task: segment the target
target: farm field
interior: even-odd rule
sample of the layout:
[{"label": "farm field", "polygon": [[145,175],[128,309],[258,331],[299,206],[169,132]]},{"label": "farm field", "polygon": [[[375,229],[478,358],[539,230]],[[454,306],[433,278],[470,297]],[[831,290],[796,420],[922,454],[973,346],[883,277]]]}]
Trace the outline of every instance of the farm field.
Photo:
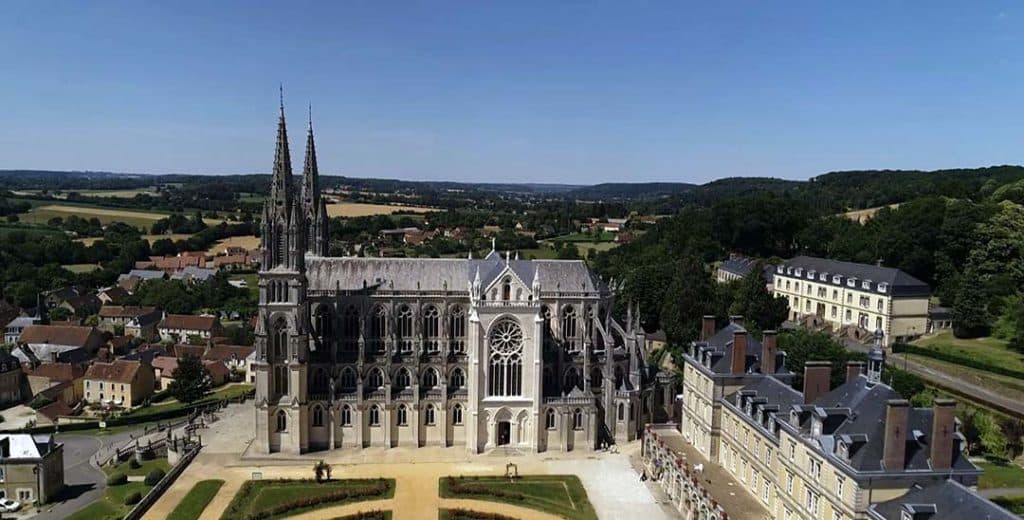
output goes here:
[{"label": "farm field", "polygon": [[602,231],[596,234],[592,233],[574,233],[552,238],[551,241],[574,242],[612,242],[615,240],[616,234],[608,231]]},{"label": "farm field", "polygon": [[851,211],[840,214],[848,219],[859,223],[863,223],[873,218],[876,213],[885,207],[888,207],[894,209],[898,208],[900,204],[890,204],[890,205]]},{"label": "farm field", "polygon": [[[88,219],[96,217],[105,225],[114,222],[122,222],[137,227],[148,227],[158,220],[170,215],[166,213],[137,211],[84,205],[60,204],[49,204],[34,207],[26,213],[19,215],[22,222],[44,224],[50,219],[56,217],[66,218],[71,215],[76,215],[82,218]],[[208,224],[215,225],[220,223],[222,219],[203,219]]]},{"label": "farm field", "polygon": [[63,268],[74,273],[84,273],[93,271],[98,269],[101,267],[97,264],[68,264],[66,265],[62,265]]},{"label": "farm field", "polygon": [[415,206],[394,205],[342,202],[340,203],[332,203],[327,205],[327,212],[330,217],[357,217],[379,215],[388,215],[398,213],[424,213],[438,211],[438,209],[434,208]]},{"label": "farm field", "polygon": [[6,236],[12,232],[19,232],[24,233],[26,237],[32,236],[51,235],[58,236],[63,235],[62,231],[53,228],[19,224],[0,224],[0,238],[6,238]]},{"label": "farm field", "polygon": [[244,248],[247,250],[252,250],[258,248],[260,244],[260,238],[253,235],[231,237],[214,243],[207,252],[212,255],[222,254],[226,248],[235,246]]},{"label": "farm field", "polygon": [[[143,188],[119,190],[66,190],[58,192],[51,192],[50,195],[59,199],[66,199],[67,193],[72,191],[84,196],[125,198],[132,198],[139,194],[143,194],[156,195],[157,193],[155,189],[151,187]],[[20,190],[14,193],[15,195],[34,196],[40,195],[43,190]]]},{"label": "farm field", "polygon": [[[188,239],[191,235],[187,234],[166,234],[158,235],[149,234],[141,236],[151,244],[155,241],[161,239],[168,239],[175,241]],[[102,237],[88,237],[86,238],[75,239],[76,242],[80,242],[87,246],[91,245],[97,241],[102,240]]]}]

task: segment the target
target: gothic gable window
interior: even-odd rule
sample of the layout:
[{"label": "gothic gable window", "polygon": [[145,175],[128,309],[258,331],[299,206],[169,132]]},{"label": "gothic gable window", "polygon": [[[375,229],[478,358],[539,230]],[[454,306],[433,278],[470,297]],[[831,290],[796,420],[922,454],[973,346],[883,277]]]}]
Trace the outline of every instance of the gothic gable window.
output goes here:
[{"label": "gothic gable window", "polygon": [[450,378],[450,383],[449,385],[451,390],[460,389],[465,385],[465,375],[461,368],[457,368],[452,371]]},{"label": "gothic gable window", "polygon": [[579,383],[579,375],[577,369],[574,367],[570,367],[565,373],[564,379],[563,392],[567,394],[577,387]]},{"label": "gothic gable window", "polygon": [[279,432],[283,432],[287,431],[287,418],[286,414],[283,410],[279,410],[276,415],[276,430]]},{"label": "gothic gable window", "polygon": [[342,370],[340,378],[340,387],[341,389],[350,391],[356,389],[357,385],[357,380],[355,371],[351,367],[347,367]]},{"label": "gothic gable window", "polygon": [[451,343],[451,352],[457,354],[465,354],[466,332],[466,314],[465,309],[461,306],[455,306],[451,308],[451,313],[449,318]]},{"label": "gothic gable window", "polygon": [[273,367],[274,383],[274,394],[277,396],[288,395],[289,391],[289,387],[288,368],[285,366],[279,365]]},{"label": "gothic gable window", "polygon": [[511,300],[511,278],[506,276],[502,282],[502,300],[507,301]]},{"label": "gothic gable window", "polygon": [[352,422],[352,415],[351,408],[348,404],[342,407],[340,420],[342,426],[351,426]]},{"label": "gothic gable window", "polygon": [[345,309],[342,322],[342,348],[346,351],[352,352],[357,350],[360,333],[360,321],[359,310],[355,305],[350,305]]},{"label": "gothic gable window", "polygon": [[287,352],[288,335],[287,328],[287,324],[285,319],[282,317],[276,320],[273,326],[270,336],[270,356],[272,360],[279,361],[285,359]]},{"label": "gothic gable window", "polygon": [[432,368],[428,368],[423,375],[423,379],[422,383],[424,387],[428,389],[433,388],[438,385],[438,376],[436,371]]},{"label": "gothic gable window", "polygon": [[461,425],[463,421],[463,410],[461,404],[456,404],[452,409],[452,425]]},{"label": "gothic gable window", "polygon": [[370,334],[371,336],[370,340],[374,351],[383,352],[385,348],[385,339],[387,336],[387,312],[383,305],[378,305],[373,308],[371,320]]},{"label": "gothic gable window", "polygon": [[398,309],[396,315],[396,323],[400,352],[403,353],[412,353],[414,341],[413,322],[413,310],[407,305],[401,305]]},{"label": "gothic gable window", "polygon": [[397,413],[397,422],[398,426],[408,426],[408,413],[406,405],[403,404],[398,406]]},{"label": "gothic gable window", "polygon": [[563,338],[566,344],[566,347],[569,352],[578,352],[581,348],[579,335],[578,320],[578,316],[575,307],[567,305],[563,311],[562,322],[562,332]]},{"label": "gothic gable window", "polygon": [[333,312],[329,305],[320,305],[317,310],[314,320],[314,329],[321,345],[327,345],[331,341],[333,333]]},{"label": "gothic gable window", "polygon": [[522,368],[523,332],[518,323],[512,319],[506,318],[497,322],[492,328],[488,338],[490,347],[488,381],[488,396],[520,396],[522,392]]},{"label": "gothic gable window", "polygon": [[555,422],[556,418],[554,409],[548,408],[545,414],[545,425],[546,429],[551,430],[555,429]]},{"label": "gothic gable window", "polygon": [[395,376],[395,388],[399,390],[406,388],[410,386],[410,375],[408,370],[402,367]]},{"label": "gothic gable window", "polygon": [[314,406],[312,416],[312,422],[314,427],[322,427],[324,424],[324,410],[320,405]]},{"label": "gothic gable window", "polygon": [[583,430],[583,413],[581,409],[578,408],[573,411],[573,430]]},{"label": "gothic gable window", "polygon": [[434,405],[428,404],[425,410],[425,421],[424,419],[425,424],[431,426],[435,424],[435,409]]},{"label": "gothic gable window", "polygon": [[368,378],[367,385],[369,389],[373,390],[378,389],[382,387],[384,383],[383,373],[379,368],[375,368],[370,371]]},{"label": "gothic gable window", "polygon": [[617,420],[621,421],[625,420],[625,408],[624,404],[620,402],[617,407]]},{"label": "gothic gable window", "polygon": [[380,426],[380,408],[376,405],[372,405],[369,410],[369,426]]},{"label": "gothic gable window", "polygon": [[423,315],[423,332],[425,339],[425,348],[428,353],[435,354],[440,351],[441,338],[440,337],[440,316],[437,307],[433,305],[429,305],[424,308]]}]

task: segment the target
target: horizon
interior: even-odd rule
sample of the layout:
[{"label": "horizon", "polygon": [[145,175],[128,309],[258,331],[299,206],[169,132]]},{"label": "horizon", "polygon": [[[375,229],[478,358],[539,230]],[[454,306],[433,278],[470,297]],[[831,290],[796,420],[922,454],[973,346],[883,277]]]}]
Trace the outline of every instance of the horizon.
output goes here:
[{"label": "horizon", "polygon": [[654,4],[641,11],[613,3],[558,5],[404,4],[401,10],[370,4],[302,4],[285,12],[246,3],[120,4],[50,6],[25,2],[10,4],[7,24],[0,23],[0,51],[14,80],[0,84],[0,95],[11,104],[0,137],[5,169],[197,175],[246,175],[271,169],[279,82],[283,82],[294,170],[301,169],[307,102],[311,102],[320,165],[326,176],[432,182],[589,185],[613,182],[664,182],[702,184],[726,178],[753,177],[805,180],[830,172],[858,170],[938,170],[1024,163],[1019,136],[1024,135],[1024,104],[1018,102],[1024,37],[1015,28],[1024,7],[1007,1],[980,6],[941,1],[927,5],[878,3],[832,6],[800,2],[778,6],[745,3],[725,6]]}]

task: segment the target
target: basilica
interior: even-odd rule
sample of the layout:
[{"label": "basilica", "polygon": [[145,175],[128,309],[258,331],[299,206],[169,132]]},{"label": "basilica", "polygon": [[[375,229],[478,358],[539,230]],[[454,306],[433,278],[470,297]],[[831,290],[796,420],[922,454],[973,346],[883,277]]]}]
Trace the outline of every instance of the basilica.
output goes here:
[{"label": "basilica", "polygon": [[634,440],[652,416],[654,380],[645,364],[644,335],[632,308],[622,325],[611,316],[616,296],[581,260],[520,260],[513,253],[493,251],[482,258],[380,258],[329,256],[329,218],[320,192],[313,132],[309,125],[301,184],[294,186],[283,104],[281,106],[270,194],[263,208],[256,350],[256,433],[254,447],[257,452],[296,454],[324,450],[407,446],[462,447],[475,454],[501,447],[532,452],[595,449],[604,444]]}]

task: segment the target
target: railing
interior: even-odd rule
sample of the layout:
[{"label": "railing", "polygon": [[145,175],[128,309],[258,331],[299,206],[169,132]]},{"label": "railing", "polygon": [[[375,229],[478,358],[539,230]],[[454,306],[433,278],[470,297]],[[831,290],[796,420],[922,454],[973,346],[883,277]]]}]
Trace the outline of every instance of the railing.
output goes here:
[{"label": "railing", "polygon": [[587,405],[595,403],[595,398],[591,397],[560,397],[548,397],[544,398],[544,404],[552,404],[556,405],[560,404],[565,405]]},{"label": "railing", "polygon": [[124,520],[132,520],[141,519],[149,509],[172,484],[177,478],[199,453],[201,446],[197,443],[190,448],[159,482],[124,516]]}]

